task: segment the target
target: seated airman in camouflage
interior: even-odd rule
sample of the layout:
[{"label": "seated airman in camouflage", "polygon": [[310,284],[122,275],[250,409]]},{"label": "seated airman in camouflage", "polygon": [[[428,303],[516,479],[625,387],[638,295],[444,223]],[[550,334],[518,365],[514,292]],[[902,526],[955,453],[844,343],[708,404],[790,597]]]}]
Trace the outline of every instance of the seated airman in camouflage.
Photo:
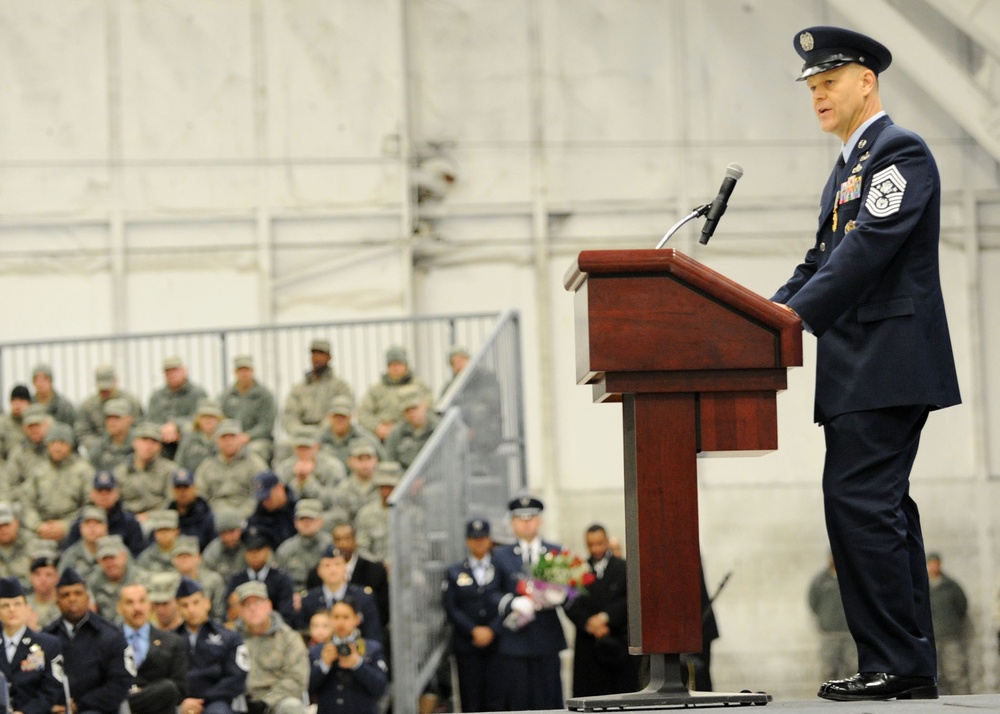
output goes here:
[{"label": "seated airman in camouflage", "polygon": [[375,448],[365,440],[358,440],[352,443],[348,464],[351,473],[337,486],[334,493],[335,505],[327,514],[329,523],[341,520],[353,522],[362,506],[371,501],[378,499],[378,493],[372,480],[378,460]]},{"label": "seated airman in camouflage", "polygon": [[366,559],[387,564],[389,557],[389,514],[387,502],[393,490],[401,479],[403,471],[399,463],[389,461],[380,463],[376,469],[373,481],[379,492],[379,499],[368,503],[359,510],[355,522],[355,535],[359,555]]},{"label": "seated airman in camouflage", "polygon": [[293,436],[293,455],[276,465],[275,471],[283,483],[298,498],[311,498],[321,500],[325,509],[332,506],[334,489],[347,475],[346,467],[337,459],[320,450],[317,432],[312,429],[306,429]]},{"label": "seated airman in camouflage", "polygon": [[323,505],[319,500],[309,498],[298,501],[295,507],[295,526],[297,533],[282,543],[276,550],[275,560],[279,567],[291,576],[296,592],[303,593],[307,588],[307,579],[310,573],[316,566],[323,551],[332,544],[331,534],[324,532]]},{"label": "seated airman in camouflage", "polygon": [[32,381],[35,391],[33,398],[33,402],[44,406],[47,413],[53,417],[55,421],[65,424],[72,429],[76,418],[76,410],[72,403],[53,389],[53,370],[49,364],[39,363],[32,369]]},{"label": "seated airman in camouflage", "polygon": [[87,449],[90,462],[96,471],[112,470],[120,464],[127,462],[134,452],[132,429],[134,420],[129,403],[125,399],[115,398],[103,403],[104,415],[104,427],[101,434],[90,437]]},{"label": "seated airman in camouflage", "polygon": [[245,517],[234,509],[222,507],[215,512],[215,524],[219,535],[208,544],[202,551],[202,559],[205,566],[217,573],[227,582],[236,572],[245,569],[245,548],[241,539],[243,529],[245,525]]},{"label": "seated airman in camouflage", "polygon": [[74,452],[72,429],[64,423],[56,422],[48,431],[46,438],[48,459],[33,462],[21,491],[22,518],[24,525],[41,538],[59,543],[66,537],[72,524],[88,501],[89,488],[94,474],[92,466]]},{"label": "seated airman in camouflage", "polygon": [[57,554],[49,542],[39,542],[31,549],[32,558],[29,575],[30,591],[26,599],[32,612],[29,626],[33,629],[42,629],[61,617],[57,601],[56,584],[59,577],[57,566]]},{"label": "seated airman in camouflage", "polygon": [[13,502],[20,502],[22,498],[21,492],[31,466],[37,462],[44,462],[48,457],[45,439],[49,429],[54,422],[53,418],[47,414],[43,405],[32,404],[24,409],[22,418],[23,438],[13,446],[4,468],[2,482],[8,494],[7,498]]},{"label": "seated airman in camouflage", "polygon": [[182,434],[189,430],[191,421],[197,409],[198,402],[208,396],[204,389],[188,379],[188,373],[182,359],[177,356],[171,356],[164,359],[163,368],[165,384],[151,395],[149,403],[148,418],[150,422],[160,425],[161,441],[170,457],[174,456]]},{"label": "seated airman in camouflage", "polygon": [[256,580],[241,585],[235,590],[240,603],[240,618],[237,622],[237,631],[243,636],[250,662],[246,691],[248,714],[305,714],[304,694],[307,690],[310,668],[308,653],[301,635],[293,629],[274,611],[265,584]]},{"label": "seated airman in camouflage", "polygon": [[73,568],[79,575],[85,579],[99,567],[97,555],[98,547],[98,541],[109,534],[107,512],[94,504],[83,507],[79,521],[79,539],[64,550],[59,559],[59,569]]},{"label": "seated airman in camouflage", "polygon": [[163,630],[175,630],[183,624],[183,619],[180,614],[176,597],[176,592],[181,580],[181,575],[175,571],[150,574],[146,579],[149,599],[152,605],[152,621],[153,626]]},{"label": "seated airman in camouflage", "polygon": [[304,381],[293,387],[284,404],[282,425],[286,433],[295,434],[305,427],[319,428],[324,419],[328,408],[334,397],[341,395],[353,399],[353,392],[347,382],[337,376],[330,365],[332,359],[330,342],[325,339],[313,339],[310,346],[310,357],[313,369],[306,373]]},{"label": "seated airman in camouflage", "polygon": [[140,420],[145,415],[141,402],[133,395],[119,388],[116,370],[112,365],[101,365],[95,368],[95,381],[97,392],[84,400],[78,408],[74,428],[75,434],[81,447],[89,454],[93,447],[106,432],[106,420],[107,412],[104,407],[113,399],[124,399],[129,407],[129,414],[136,420]]},{"label": "seated airman in camouflage", "polygon": [[216,431],[216,442],[218,453],[202,462],[195,473],[195,480],[201,495],[207,500],[213,511],[223,507],[232,508],[245,517],[254,511],[257,504],[252,483],[257,474],[267,470],[267,466],[261,459],[246,448],[247,438],[238,422],[226,419],[222,422]]},{"label": "seated airman in camouflage", "polygon": [[180,533],[178,513],[173,510],[165,509],[150,512],[146,523],[153,538],[153,542],[137,556],[136,563],[139,568],[148,573],[165,572],[170,572],[174,571],[173,558],[173,552]]},{"label": "seated airman in camouflage", "polygon": [[439,416],[429,411],[429,401],[417,390],[408,388],[400,392],[404,418],[389,436],[385,443],[387,458],[399,462],[405,470],[412,464],[420,451],[430,438],[439,421]]},{"label": "seated airman in camouflage", "polygon": [[219,397],[225,417],[239,422],[250,440],[247,447],[266,463],[270,464],[273,456],[273,434],[277,409],[274,395],[271,390],[259,383],[255,378],[253,358],[249,355],[237,355],[234,359],[235,383]]},{"label": "seated airman in camouflage", "polygon": [[214,619],[224,619],[226,614],[226,584],[221,575],[203,565],[197,538],[190,536],[180,536],[174,547],[172,560],[175,571],[200,584],[205,594],[212,602],[211,614]]},{"label": "seated airman in camouflage", "polygon": [[177,467],[174,462],[161,456],[162,445],[159,427],[152,423],[144,422],[136,427],[133,432],[133,453],[131,458],[113,469],[120,493],[120,501],[123,508],[134,515],[141,523],[147,519],[149,511],[166,509],[171,499],[171,475]]},{"label": "seated airman in camouflage", "polygon": [[381,460],[385,458],[381,440],[354,419],[353,410],[353,402],[349,397],[339,396],[334,398],[328,410],[326,425],[320,433],[320,447],[322,452],[327,452],[338,459],[346,468],[350,449],[350,443],[356,439],[368,439],[375,447]]},{"label": "seated airman in camouflage", "polygon": [[14,505],[8,502],[0,502],[0,577],[17,577],[22,583],[23,588],[28,586],[32,550],[35,546],[35,537],[31,532],[21,527]]},{"label": "seated airman in camouflage", "polygon": [[182,468],[194,473],[203,461],[218,452],[215,441],[215,433],[223,418],[223,413],[218,403],[214,400],[205,398],[200,401],[192,422],[190,431],[182,435],[174,461]]},{"label": "seated airman in camouflage", "polygon": [[370,387],[360,402],[358,409],[358,418],[362,425],[384,442],[388,437],[392,430],[403,418],[403,411],[400,399],[400,390],[408,386],[415,388],[430,402],[432,394],[428,386],[411,372],[405,348],[399,346],[389,347],[386,353],[386,370],[380,381]]},{"label": "seated airman in camouflage", "polygon": [[99,567],[86,578],[87,585],[93,596],[93,600],[102,616],[120,626],[121,618],[117,611],[117,604],[120,591],[125,585],[140,581],[147,575],[136,567],[127,548],[119,535],[110,535],[99,539],[97,555]]},{"label": "seated airman in camouflage", "polygon": [[23,421],[24,411],[31,405],[31,397],[28,388],[24,385],[18,384],[12,389],[9,402],[9,412],[0,414],[0,464],[6,461],[16,446],[25,440]]}]

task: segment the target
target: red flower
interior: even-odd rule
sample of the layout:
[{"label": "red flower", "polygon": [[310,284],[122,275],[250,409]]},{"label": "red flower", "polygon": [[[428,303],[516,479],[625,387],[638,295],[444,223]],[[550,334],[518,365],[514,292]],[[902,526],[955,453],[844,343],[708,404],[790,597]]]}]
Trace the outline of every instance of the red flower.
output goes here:
[{"label": "red flower", "polygon": [[584,586],[588,586],[592,584],[596,579],[595,574],[587,572],[582,577],[582,581]]},{"label": "red flower", "polygon": [[517,585],[516,588],[517,593],[524,596],[527,592],[527,584],[525,580],[520,580]]}]

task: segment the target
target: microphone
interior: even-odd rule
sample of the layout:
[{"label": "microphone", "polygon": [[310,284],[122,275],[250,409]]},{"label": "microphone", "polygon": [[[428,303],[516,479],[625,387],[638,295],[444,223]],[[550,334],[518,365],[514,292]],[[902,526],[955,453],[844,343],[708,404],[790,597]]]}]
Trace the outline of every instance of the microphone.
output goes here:
[{"label": "microphone", "polygon": [[743,167],[735,162],[727,165],[726,174],[716,198],[712,203],[707,215],[707,219],[699,242],[703,245],[707,244],[714,233],[719,221],[727,209],[727,202],[733,191],[737,180],[743,176]]}]

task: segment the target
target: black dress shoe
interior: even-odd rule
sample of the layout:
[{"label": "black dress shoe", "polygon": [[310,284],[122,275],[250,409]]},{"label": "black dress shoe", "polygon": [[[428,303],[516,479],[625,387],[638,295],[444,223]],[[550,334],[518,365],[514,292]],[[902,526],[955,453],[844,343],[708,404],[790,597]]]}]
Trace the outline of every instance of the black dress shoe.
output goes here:
[{"label": "black dress shoe", "polygon": [[903,699],[938,699],[938,688],[934,677],[911,676],[907,677],[883,673],[864,672],[845,679],[828,681],[821,685],[818,696],[825,699],[837,701],[853,701]]}]

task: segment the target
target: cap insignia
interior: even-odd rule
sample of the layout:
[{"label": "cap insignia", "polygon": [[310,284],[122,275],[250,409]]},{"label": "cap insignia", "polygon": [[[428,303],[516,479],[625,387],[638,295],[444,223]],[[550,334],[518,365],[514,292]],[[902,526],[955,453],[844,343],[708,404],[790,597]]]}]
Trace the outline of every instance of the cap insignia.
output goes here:
[{"label": "cap insignia", "polygon": [[799,41],[802,49],[807,52],[814,50],[814,40],[813,35],[809,32],[803,32],[800,36]]}]

